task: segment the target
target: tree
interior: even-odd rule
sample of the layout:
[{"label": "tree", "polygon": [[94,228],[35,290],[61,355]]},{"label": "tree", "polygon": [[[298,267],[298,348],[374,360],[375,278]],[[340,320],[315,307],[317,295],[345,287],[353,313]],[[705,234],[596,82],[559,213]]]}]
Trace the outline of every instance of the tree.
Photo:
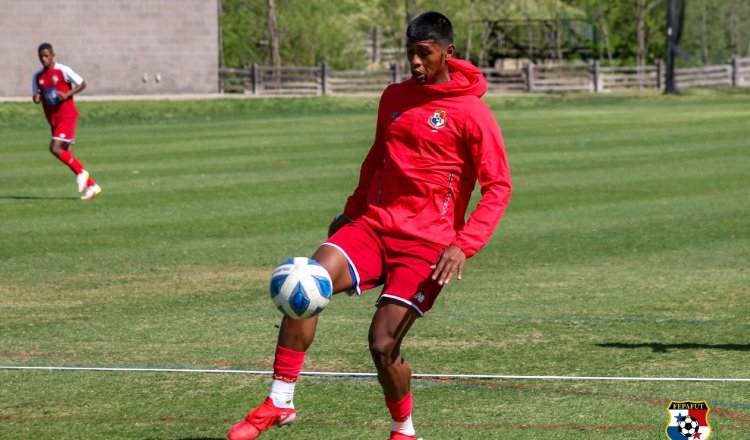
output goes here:
[{"label": "tree", "polygon": [[750,3],[741,1],[713,0],[690,0],[685,11],[685,22],[683,36],[681,41],[678,61],[682,64],[693,65],[726,63],[729,58],[734,55],[742,55],[745,49],[750,42]]},{"label": "tree", "polygon": [[700,8],[699,13],[699,17],[701,36],[701,48],[702,60],[703,64],[708,64],[709,56],[708,26],[707,25],[708,21],[707,0],[701,0]]},{"label": "tree", "polygon": [[267,17],[264,5],[257,1],[249,0],[222,0],[220,22],[222,34],[222,59],[225,67],[243,67],[247,62],[254,61],[262,63],[267,63],[267,49],[263,42],[267,43],[266,24]]},{"label": "tree", "polygon": [[636,23],[637,41],[636,62],[636,66],[640,67],[644,66],[647,55],[647,25],[646,18],[662,0],[635,0],[636,6]]},{"label": "tree", "polygon": [[[612,65],[647,65],[665,56],[666,38],[666,0],[346,0],[221,0],[222,60],[225,66],[240,67],[248,63],[292,65],[314,65],[326,61],[335,69],[353,69],[366,67],[370,60],[367,56],[368,36],[374,27],[378,28],[382,48],[403,48],[405,26],[411,18],[426,10],[437,10],[447,15],[454,25],[457,54],[481,65],[491,64],[492,28],[488,25],[493,20],[562,20],[568,17],[577,20],[586,20],[596,26],[601,45],[591,48]],[[687,5],[685,12],[685,30],[678,53],[678,62],[682,64],[724,63],[732,55],[750,51],[750,0],[685,0]],[[559,57],[561,48],[558,33],[557,52]]]},{"label": "tree", "polygon": [[268,27],[271,43],[272,63],[273,67],[278,69],[281,65],[279,35],[277,26],[275,2],[274,0],[268,0]]},{"label": "tree", "polygon": [[223,0],[221,21],[223,42],[223,58],[225,66],[240,67],[251,62],[266,64],[271,63],[282,65],[315,65],[327,60],[336,68],[352,68],[364,66],[366,61],[361,29],[353,18],[357,16],[364,2],[357,0],[341,0],[334,2],[323,0]]}]

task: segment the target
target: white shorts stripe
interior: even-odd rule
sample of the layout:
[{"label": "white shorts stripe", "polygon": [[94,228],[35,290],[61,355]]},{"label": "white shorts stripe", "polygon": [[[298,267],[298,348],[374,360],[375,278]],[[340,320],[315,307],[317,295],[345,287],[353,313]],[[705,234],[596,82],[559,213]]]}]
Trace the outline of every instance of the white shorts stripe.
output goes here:
[{"label": "white shorts stripe", "polygon": [[414,309],[418,312],[420,316],[424,316],[424,312],[415,304],[403,298],[397,296],[386,294],[381,294],[381,295],[376,303],[377,304],[379,304],[382,299],[385,298],[393,299],[408,305]]},{"label": "white shorts stripe", "polygon": [[358,273],[357,269],[348,255],[341,247],[335,244],[329,242],[325,242],[321,244],[321,246],[325,245],[333,247],[336,249],[347,259],[349,266],[352,270],[356,279],[353,281],[353,285],[347,292],[348,295],[361,295],[360,284],[360,277]]}]

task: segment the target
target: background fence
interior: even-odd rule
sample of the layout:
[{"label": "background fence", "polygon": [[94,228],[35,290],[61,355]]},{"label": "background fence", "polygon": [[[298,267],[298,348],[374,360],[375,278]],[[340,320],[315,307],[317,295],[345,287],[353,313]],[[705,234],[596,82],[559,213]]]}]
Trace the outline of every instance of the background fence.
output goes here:
[{"label": "background fence", "polygon": [[401,73],[398,64],[391,65],[391,69],[350,71],[332,71],[326,63],[316,67],[285,67],[277,68],[252,64],[243,69],[221,69],[220,74],[220,87],[223,92],[236,93],[248,93],[253,95],[272,96],[292,95],[297,96],[376,94],[381,92],[388,84],[401,81]]},{"label": "background fence", "polygon": [[[252,64],[243,69],[220,69],[220,91],[227,93],[242,93],[260,96],[298,96],[378,94],[389,84],[399,82],[403,79],[400,64],[393,63],[389,69],[352,71],[332,71],[326,63],[313,67],[283,67],[277,68]],[[561,93],[566,92],[603,92],[654,89],[664,89],[664,69],[661,61],[651,66],[635,67],[603,67],[597,62],[589,64],[556,66],[536,65],[529,63],[519,70],[481,69],[488,82],[488,93],[521,92]],[[675,80],[678,88],[717,86],[730,86],[739,87],[750,86],[750,58],[733,57],[727,64],[690,68],[675,68]]]}]

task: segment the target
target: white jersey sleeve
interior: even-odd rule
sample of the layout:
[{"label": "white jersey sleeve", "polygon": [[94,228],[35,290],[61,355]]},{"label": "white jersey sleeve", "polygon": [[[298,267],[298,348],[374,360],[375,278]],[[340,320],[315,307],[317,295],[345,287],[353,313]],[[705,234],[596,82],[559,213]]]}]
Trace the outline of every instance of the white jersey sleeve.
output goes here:
[{"label": "white jersey sleeve", "polygon": [[84,82],[84,79],[77,73],[73,69],[66,65],[56,63],[55,67],[63,72],[65,81],[70,83],[74,86],[77,86]]}]

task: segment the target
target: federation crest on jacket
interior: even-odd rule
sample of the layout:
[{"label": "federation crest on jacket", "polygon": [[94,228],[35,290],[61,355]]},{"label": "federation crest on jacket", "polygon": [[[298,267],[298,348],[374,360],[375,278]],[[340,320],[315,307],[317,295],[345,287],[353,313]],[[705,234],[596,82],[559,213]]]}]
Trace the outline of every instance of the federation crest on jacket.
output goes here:
[{"label": "federation crest on jacket", "polygon": [[711,432],[711,428],[708,422],[708,415],[710,409],[706,401],[671,401],[667,408],[669,416],[669,420],[665,430],[667,435],[670,440],[707,440],[710,436]]},{"label": "federation crest on jacket", "polygon": [[433,114],[428,120],[429,125],[436,130],[441,128],[445,126],[447,122],[447,114],[445,110],[436,110]]}]

